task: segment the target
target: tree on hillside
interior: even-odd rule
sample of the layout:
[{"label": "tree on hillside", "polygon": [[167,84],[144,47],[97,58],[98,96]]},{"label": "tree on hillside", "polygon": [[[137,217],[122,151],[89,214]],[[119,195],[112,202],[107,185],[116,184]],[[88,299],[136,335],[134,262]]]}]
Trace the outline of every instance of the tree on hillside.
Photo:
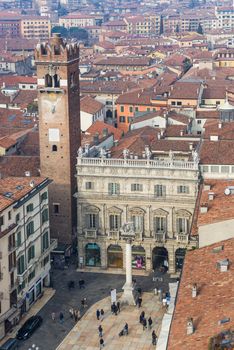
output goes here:
[{"label": "tree on hillside", "polygon": [[67,38],[68,36],[68,31],[65,27],[61,26],[54,26],[51,31],[51,33],[60,33],[62,37]]},{"label": "tree on hillside", "polygon": [[186,57],[183,62],[183,72],[186,73],[192,66],[192,64],[189,58]]},{"label": "tree on hillside", "polygon": [[74,38],[78,40],[82,40],[83,41],[88,40],[88,34],[87,30],[86,30],[82,28],[76,27],[71,27],[69,30],[69,36],[72,38]]},{"label": "tree on hillside", "polygon": [[177,24],[176,27],[175,32],[178,33],[179,33],[180,29],[179,31],[179,24]]},{"label": "tree on hillside", "polygon": [[196,0],[190,0],[189,7],[190,8],[192,9],[193,8],[197,6],[198,6],[198,1]]},{"label": "tree on hillside", "polygon": [[197,29],[197,33],[203,35],[203,29],[200,23],[199,24]]}]

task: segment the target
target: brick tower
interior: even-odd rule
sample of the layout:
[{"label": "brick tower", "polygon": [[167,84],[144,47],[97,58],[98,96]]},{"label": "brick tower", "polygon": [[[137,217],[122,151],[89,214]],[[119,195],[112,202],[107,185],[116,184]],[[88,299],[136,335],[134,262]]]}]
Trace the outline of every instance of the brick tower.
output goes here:
[{"label": "brick tower", "polygon": [[39,121],[40,153],[41,175],[54,179],[49,190],[50,212],[51,235],[63,243],[71,243],[75,237],[76,219],[76,201],[73,196],[76,191],[76,161],[77,151],[80,145],[80,115],[79,92],[79,46],[75,43],[67,43],[61,38],[59,34],[54,34],[47,44],[38,44],[35,50],[35,57],[37,69],[38,88]]}]

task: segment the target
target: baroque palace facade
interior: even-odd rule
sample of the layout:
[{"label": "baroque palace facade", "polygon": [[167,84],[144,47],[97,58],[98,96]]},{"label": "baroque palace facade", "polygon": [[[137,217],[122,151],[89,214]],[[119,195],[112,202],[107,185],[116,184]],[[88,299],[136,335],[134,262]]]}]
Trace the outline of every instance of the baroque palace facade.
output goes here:
[{"label": "baroque palace facade", "polygon": [[190,232],[198,189],[198,181],[199,177],[197,153],[191,151],[185,159],[176,160],[171,150],[163,160],[154,160],[148,147],[146,145],[144,158],[133,157],[129,158],[125,149],[121,158],[113,158],[101,151],[98,157],[89,156],[88,148],[84,152],[80,147],[77,160],[77,174],[78,236],[79,263],[82,268],[97,267],[104,269],[118,269],[125,270],[125,243],[121,236],[121,226],[128,221],[133,223],[136,236],[132,248],[132,266],[136,269],[140,269],[150,272],[155,269],[165,266],[170,273],[175,273],[181,266],[186,249],[190,249],[197,244],[190,236]]}]

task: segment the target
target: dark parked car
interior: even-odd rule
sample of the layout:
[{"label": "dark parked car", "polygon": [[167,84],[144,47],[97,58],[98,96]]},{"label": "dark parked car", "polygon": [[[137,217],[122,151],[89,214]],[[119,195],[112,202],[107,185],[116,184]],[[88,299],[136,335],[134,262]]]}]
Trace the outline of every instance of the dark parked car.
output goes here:
[{"label": "dark parked car", "polygon": [[1,347],[0,345],[0,350],[17,350],[18,348],[18,340],[13,338],[9,338],[4,344],[3,343]]},{"label": "dark parked car", "polygon": [[42,317],[38,315],[37,315],[29,318],[19,330],[17,333],[16,338],[20,340],[27,339],[31,336],[36,329],[42,324]]}]

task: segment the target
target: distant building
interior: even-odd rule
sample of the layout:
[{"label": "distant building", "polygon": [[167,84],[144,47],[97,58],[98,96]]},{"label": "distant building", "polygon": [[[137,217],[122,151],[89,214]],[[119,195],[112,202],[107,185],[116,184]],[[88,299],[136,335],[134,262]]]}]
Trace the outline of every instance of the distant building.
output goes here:
[{"label": "distant building", "polygon": [[50,19],[49,19],[45,17],[28,16],[24,16],[21,20],[21,31],[22,37],[29,39],[44,40],[49,38],[50,36],[51,28]]}]

